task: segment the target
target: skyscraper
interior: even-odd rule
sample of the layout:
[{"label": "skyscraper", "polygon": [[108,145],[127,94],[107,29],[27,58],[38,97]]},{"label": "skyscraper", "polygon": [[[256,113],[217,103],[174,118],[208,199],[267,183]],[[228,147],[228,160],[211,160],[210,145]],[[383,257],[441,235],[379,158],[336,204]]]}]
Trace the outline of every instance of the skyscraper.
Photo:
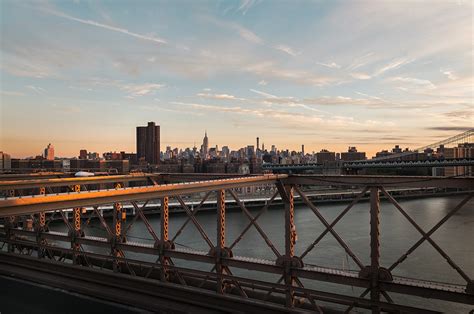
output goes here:
[{"label": "skyscraper", "polygon": [[160,126],[155,125],[155,122],[148,122],[148,126],[138,126],[136,131],[137,157],[138,161],[142,158],[150,164],[160,164]]},{"label": "skyscraper", "polygon": [[208,154],[209,150],[209,143],[207,133],[207,129],[205,132],[205,135],[203,139],[203,143],[201,147],[201,154],[203,159],[207,159]]},{"label": "skyscraper", "polygon": [[46,148],[45,147],[44,154],[44,158],[48,160],[54,160],[54,147],[53,147],[50,142]]}]

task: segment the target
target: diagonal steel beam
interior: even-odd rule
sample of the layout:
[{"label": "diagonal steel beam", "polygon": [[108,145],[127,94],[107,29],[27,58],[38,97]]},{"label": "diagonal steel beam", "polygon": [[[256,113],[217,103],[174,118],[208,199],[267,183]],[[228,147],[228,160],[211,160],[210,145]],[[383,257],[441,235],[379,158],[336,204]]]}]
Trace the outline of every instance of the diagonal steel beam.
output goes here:
[{"label": "diagonal steel beam", "polygon": [[[197,207],[192,211],[192,214],[194,217],[201,208],[204,203],[208,198],[213,191],[208,191],[203,198]],[[190,221],[192,221],[192,217],[188,217],[186,221],[183,224],[178,230],[172,239],[171,242],[174,242],[178,236],[179,236]]]},{"label": "diagonal steel beam", "polygon": [[[305,292],[303,292],[303,293],[311,304],[312,304],[315,309],[321,314],[323,314],[323,311],[317,303],[315,299],[315,297],[313,297],[309,294]],[[304,288],[304,286],[300,279],[297,277],[294,278],[297,284],[300,288]]]},{"label": "diagonal steel beam", "polygon": [[433,227],[426,233],[424,234],[422,238],[418,241],[404,254],[395,262],[387,269],[391,271],[404,261],[408,256],[410,254],[417,248],[426,240],[437,230],[452,216],[462,208],[474,195],[474,193],[471,193],[466,197],[454,208],[446,215]]},{"label": "diagonal steel beam", "polygon": [[101,224],[105,229],[109,237],[109,238],[113,236],[113,234],[107,223],[103,217],[98,210],[98,206],[94,206],[93,209],[96,214],[97,218],[98,217]]},{"label": "diagonal steel beam", "polygon": [[[131,222],[127,226],[123,234],[125,237],[129,231],[140,216],[136,214],[135,215]],[[145,208],[149,201],[145,201],[143,205],[141,207],[142,211]]]},{"label": "diagonal steel beam", "polygon": [[[361,198],[365,195],[369,188],[365,187],[348,206],[338,215],[330,225],[331,228],[335,228],[334,227],[347,213],[355,204],[359,202]],[[303,253],[300,257],[302,259],[319,243],[329,231],[331,229],[327,228],[320,234],[320,235]]]},{"label": "diagonal steel beam", "polygon": [[359,267],[361,270],[364,266],[363,264],[355,254],[348,246],[345,242],[327,221],[322,215],[317,208],[300,189],[296,186],[293,187],[301,197],[306,205],[308,206],[324,225],[327,229],[334,237],[347,253]]},{"label": "diagonal steel beam", "polygon": [[266,243],[277,257],[280,257],[281,255],[280,253],[273,244],[266,234],[258,224],[254,218],[250,213],[243,203],[240,200],[237,196],[234,191],[230,190],[229,189],[229,193],[237,203],[241,209],[256,229],[262,237]]},{"label": "diagonal steel beam", "polygon": [[237,245],[246,233],[251,227],[256,220],[264,213],[265,213],[269,206],[271,206],[271,205],[278,194],[279,194],[278,191],[276,191],[267,203],[260,211],[249,223],[243,230],[240,234],[229,247],[229,249],[231,249]]},{"label": "diagonal steel beam", "polygon": [[401,206],[382,186],[381,191],[387,198],[402,214],[415,228],[423,237],[422,239],[424,239],[428,241],[448,263],[453,269],[457,271],[460,276],[461,276],[468,284],[471,280],[467,274],[452,260],[448,254],[444,252],[434,240],[415,222]]},{"label": "diagonal steel beam", "polygon": [[206,242],[211,249],[215,247],[214,246],[212,242],[207,235],[202,227],[194,216],[193,216],[191,211],[179,195],[175,196],[175,197],[178,201],[183,209],[184,209],[186,213],[191,219],[193,223],[196,227],[202,237]]},{"label": "diagonal steel beam", "polygon": [[148,231],[153,238],[155,242],[155,243],[159,243],[160,241],[158,237],[154,231],[151,225],[148,220],[144,214],[142,210],[137,204],[135,201],[132,201],[131,203],[135,209],[137,214],[138,214],[144,223]]}]

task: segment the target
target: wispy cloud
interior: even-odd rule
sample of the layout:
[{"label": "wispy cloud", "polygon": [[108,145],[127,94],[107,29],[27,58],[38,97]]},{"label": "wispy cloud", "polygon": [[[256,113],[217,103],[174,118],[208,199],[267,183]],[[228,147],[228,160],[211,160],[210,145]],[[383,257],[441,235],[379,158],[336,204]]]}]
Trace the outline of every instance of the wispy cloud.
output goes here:
[{"label": "wispy cloud", "polygon": [[446,70],[440,69],[440,72],[448,77],[448,79],[453,80],[457,80],[458,78],[454,73],[454,72],[450,70]]},{"label": "wispy cloud", "polygon": [[62,12],[46,8],[42,8],[41,11],[49,14],[69,20],[88,25],[104,29],[111,31],[120,33],[140,39],[153,42],[160,44],[166,44],[167,42],[163,39],[153,36],[140,34],[138,33],[132,32],[126,29],[105,24],[100,23],[92,20],[87,20],[75,17]]},{"label": "wispy cloud", "polygon": [[218,94],[202,93],[198,93],[197,96],[204,98],[212,99],[227,100],[245,100],[247,99],[236,97],[234,95],[224,94]]},{"label": "wispy cloud", "polygon": [[232,23],[231,26],[234,30],[236,30],[241,37],[246,40],[253,43],[258,44],[263,44],[263,40],[260,37],[250,30],[238,24],[234,23]]},{"label": "wispy cloud", "polygon": [[26,94],[19,92],[13,91],[9,91],[1,90],[0,93],[0,95],[11,96],[23,96]]},{"label": "wispy cloud", "polygon": [[394,60],[388,64],[380,68],[374,72],[373,76],[378,76],[388,71],[396,69],[413,61],[405,58],[401,58],[403,59],[398,59]]},{"label": "wispy cloud", "polygon": [[365,73],[360,73],[360,72],[358,73],[350,73],[350,76],[356,79],[361,80],[367,80],[372,78],[373,77]]},{"label": "wispy cloud", "polygon": [[317,62],[317,64],[325,67],[337,69],[340,69],[341,67],[340,65],[334,62],[326,63],[321,62]]},{"label": "wispy cloud", "polygon": [[405,83],[411,87],[411,86],[415,86],[416,88],[435,89],[436,87],[431,81],[422,79],[407,77],[394,77],[390,79],[391,81]]},{"label": "wispy cloud", "polygon": [[362,96],[377,100],[384,101],[381,97],[380,97],[369,95],[368,94],[356,91],[355,93]]},{"label": "wispy cloud", "polygon": [[79,106],[75,105],[65,105],[53,103],[53,104],[50,105],[53,110],[57,112],[68,114],[76,114],[82,112],[81,108]]},{"label": "wispy cloud", "polygon": [[250,8],[259,3],[259,0],[241,0],[240,6],[237,9],[238,12],[239,10],[243,14],[245,15]]},{"label": "wispy cloud", "polygon": [[162,84],[151,83],[147,83],[145,84],[129,84],[120,86],[121,89],[129,93],[128,97],[133,98],[155,93],[158,90],[164,87],[166,85]]},{"label": "wispy cloud", "polygon": [[294,49],[286,45],[277,45],[273,47],[275,48],[275,49],[283,52],[288,54],[289,55],[293,56],[294,57],[301,53],[295,51]]},{"label": "wispy cloud", "polygon": [[212,16],[202,16],[202,19],[215,25],[219,27],[224,27],[228,29],[232,30],[238,34],[241,38],[249,42],[256,44],[264,44],[264,40],[252,31],[249,29],[235,22],[226,21],[218,19]]},{"label": "wispy cloud", "polygon": [[277,96],[275,95],[270,94],[265,92],[253,89],[250,89],[250,91],[265,97],[270,98],[277,98]]},{"label": "wispy cloud", "polygon": [[25,86],[29,89],[32,90],[37,93],[40,94],[42,94],[46,92],[46,90],[44,88],[36,86],[31,85],[27,85],[29,86]]},{"label": "wispy cloud", "polygon": [[314,113],[310,114],[299,112],[281,110],[277,110],[273,108],[247,108],[239,106],[220,106],[205,104],[178,102],[172,102],[173,104],[197,110],[205,110],[213,112],[227,113],[243,115],[250,117],[264,119],[261,121],[268,122],[269,119],[278,121],[282,125],[295,128],[304,129],[314,129],[315,126],[323,126],[327,130],[335,129],[340,130],[343,128],[350,128],[353,132],[355,128],[373,129],[383,125],[386,127],[391,127],[395,125],[393,122],[387,121],[366,120],[358,122],[352,117],[334,115],[330,116],[326,116]]},{"label": "wispy cloud", "polygon": [[375,60],[373,51],[362,56],[358,57],[355,58],[347,68],[347,69],[352,71],[371,63]]},{"label": "wispy cloud", "polygon": [[[462,119],[469,120],[472,122],[474,118],[474,109],[469,109],[471,110],[457,110],[444,113],[444,116],[457,119]],[[470,128],[474,128],[474,124],[473,126]]]},{"label": "wispy cloud", "polygon": [[247,65],[243,70],[257,75],[267,79],[271,78],[276,79],[290,81],[297,84],[305,85],[318,86],[322,86],[330,84],[340,80],[337,78],[320,75],[313,73],[301,70],[287,69],[276,66],[273,62],[269,61],[265,61],[263,62]]},{"label": "wispy cloud", "polygon": [[441,131],[455,131],[462,132],[467,131],[473,128],[472,126],[444,126],[440,127],[429,127],[425,128],[428,130]]}]

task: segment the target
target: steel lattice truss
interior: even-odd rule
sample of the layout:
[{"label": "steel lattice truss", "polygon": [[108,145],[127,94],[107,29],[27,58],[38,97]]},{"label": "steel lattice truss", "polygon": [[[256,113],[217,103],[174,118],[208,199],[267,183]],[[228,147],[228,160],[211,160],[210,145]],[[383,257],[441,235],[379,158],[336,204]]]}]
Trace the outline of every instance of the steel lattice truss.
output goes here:
[{"label": "steel lattice truss", "polygon": [[[124,188],[122,181],[116,181],[113,189],[84,191],[80,184],[71,185],[69,193],[47,194],[44,181],[37,185],[23,182],[24,186],[38,188],[38,196],[15,197],[15,189],[22,185],[4,185],[11,195],[0,201],[0,217],[4,218],[0,230],[0,263],[40,267],[51,271],[58,270],[65,272],[78,271],[96,276],[112,273],[128,275],[121,278],[123,286],[132,285],[135,278],[143,278],[143,284],[158,283],[200,295],[204,291],[210,291],[229,304],[235,302],[280,311],[303,309],[322,313],[328,303],[344,305],[347,313],[353,308],[370,309],[374,314],[383,311],[395,312],[430,313],[436,312],[394,303],[391,293],[430,298],[474,305],[474,281],[433,239],[433,235],[454,215],[464,208],[473,197],[474,178],[389,177],[365,176],[305,176],[267,175],[260,176],[161,185],[154,181],[152,185]],[[387,190],[392,186],[461,188],[467,190],[462,200],[429,230],[424,230],[393,197]],[[385,197],[421,236],[410,248],[390,265],[380,265],[380,197]],[[394,270],[425,242],[430,244],[459,275],[466,284],[446,284],[391,275]],[[366,264],[334,228],[358,202],[367,198],[371,201],[367,207],[370,214],[370,263]],[[357,186],[363,188],[331,222],[325,218],[318,207],[305,193],[305,185]],[[307,257],[328,236],[332,236],[356,266],[358,270],[345,270],[306,264]],[[295,248],[298,226],[295,222],[295,201],[296,196],[314,213],[314,218],[324,226],[324,230],[297,256]],[[280,238],[284,243],[273,243],[259,219],[274,203],[277,198],[284,203],[284,229]],[[274,259],[258,259],[254,256],[235,256],[232,251],[253,227],[273,255]],[[275,192],[269,196],[262,208],[255,215],[249,210],[235,189],[262,184],[275,184]],[[236,238],[231,239],[226,236],[226,225],[233,222],[226,220],[226,199],[234,202],[249,221]],[[357,297],[305,287],[304,282],[315,281],[362,288],[362,293]],[[215,199],[215,240],[197,219],[203,205],[210,198]],[[204,251],[176,246],[184,230],[190,227],[206,246]],[[187,218],[181,226],[170,231],[169,218],[169,201],[177,202]],[[255,271],[264,274],[279,275],[276,281],[262,280],[234,275],[234,269]],[[132,241],[129,235],[140,219],[143,223],[150,241]],[[150,224],[147,204],[159,201],[160,226]],[[100,237],[91,235],[89,226],[92,219],[97,219],[105,235]],[[196,262],[212,267],[210,271],[177,265],[178,261]],[[52,221],[59,218],[66,227],[68,232],[52,232],[49,227]],[[189,206],[184,196],[200,194],[202,198],[197,206]],[[126,225],[125,203],[133,207],[134,215]],[[107,214],[103,208],[111,205],[113,209]]]}]

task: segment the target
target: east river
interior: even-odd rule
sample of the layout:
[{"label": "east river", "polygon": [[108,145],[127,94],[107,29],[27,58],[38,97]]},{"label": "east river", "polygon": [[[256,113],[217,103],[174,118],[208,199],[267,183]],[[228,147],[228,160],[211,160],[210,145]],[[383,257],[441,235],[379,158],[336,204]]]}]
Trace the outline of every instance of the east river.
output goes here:
[{"label": "east river", "polygon": [[[432,237],[436,242],[467,274],[470,278],[474,278],[474,202],[472,198],[461,210],[447,221]],[[420,239],[421,235],[394,206],[386,202],[381,203],[381,265],[388,267]],[[449,283],[466,284],[462,278],[426,240],[421,246],[393,271],[393,275]],[[370,257],[369,216],[369,203],[362,202],[355,205],[341,221],[334,228],[365,265],[369,265]],[[464,196],[451,197],[436,197],[406,200],[400,200],[400,204],[426,232],[462,200]],[[329,232],[323,239],[304,259],[305,264],[357,270],[357,266]],[[295,220],[298,237],[296,244],[296,255],[300,255],[318,236],[325,228],[311,210],[304,206],[297,206],[295,210]],[[284,210],[280,208],[271,208],[258,219],[258,223],[279,251],[284,253]],[[234,255],[275,260],[275,256],[253,226],[233,250]],[[408,305],[452,313],[468,313],[473,307],[449,302],[403,296],[391,293],[394,300]],[[226,213],[226,236],[228,244],[232,243],[250,221],[240,210],[233,210]],[[176,241],[177,246],[207,251],[209,247],[190,222]],[[303,280],[306,287],[357,296],[362,292],[360,288]],[[209,212],[199,212],[196,217],[211,240],[215,242],[216,228],[216,214]],[[139,219],[130,230],[128,236],[129,241],[139,241],[152,243],[150,234]],[[348,205],[340,202],[339,204],[317,204],[323,216],[330,222]],[[234,275],[276,282],[279,276],[232,268]],[[175,214],[170,216],[170,239],[187,218],[186,214]],[[208,265],[175,260],[176,265],[190,267],[203,270],[211,270],[212,265]],[[159,235],[159,215],[152,215],[147,217]],[[103,234],[95,220],[86,232],[98,235]],[[52,226],[52,230],[65,231],[60,224]],[[144,259],[143,255],[138,256],[128,253],[127,257]],[[257,215],[259,209],[251,210],[252,215]],[[148,260],[156,260],[155,256]]]}]

